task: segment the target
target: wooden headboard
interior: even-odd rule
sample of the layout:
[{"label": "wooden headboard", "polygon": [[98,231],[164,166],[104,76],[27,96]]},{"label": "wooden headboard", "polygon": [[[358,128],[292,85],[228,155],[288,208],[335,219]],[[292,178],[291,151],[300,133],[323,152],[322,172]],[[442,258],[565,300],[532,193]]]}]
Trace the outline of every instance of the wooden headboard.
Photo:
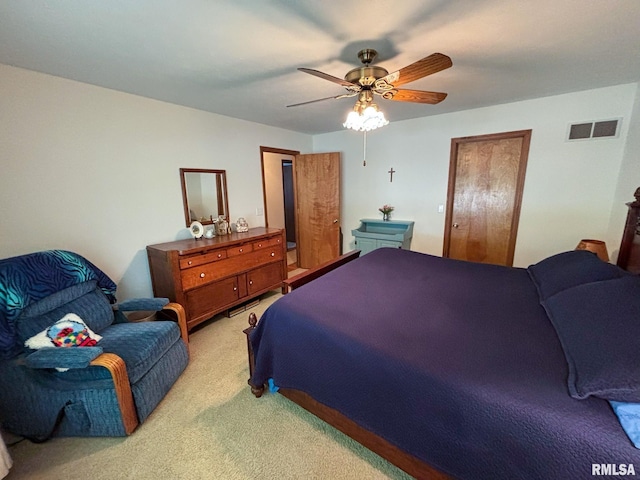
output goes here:
[{"label": "wooden headboard", "polygon": [[617,265],[633,273],[640,274],[640,187],[634,192],[635,201],[626,204],[628,207],[628,213],[624,231],[618,256]]}]

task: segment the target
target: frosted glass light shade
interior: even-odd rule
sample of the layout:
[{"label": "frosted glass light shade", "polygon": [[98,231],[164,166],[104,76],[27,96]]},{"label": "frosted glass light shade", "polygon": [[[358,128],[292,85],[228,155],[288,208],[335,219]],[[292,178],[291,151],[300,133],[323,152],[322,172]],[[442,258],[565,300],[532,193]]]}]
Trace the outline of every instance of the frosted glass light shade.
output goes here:
[{"label": "frosted glass light shade", "polygon": [[378,110],[376,105],[374,103],[363,110],[361,114],[354,110],[349,113],[346,120],[343,124],[344,127],[358,131],[370,131],[388,124],[389,123],[382,112]]}]

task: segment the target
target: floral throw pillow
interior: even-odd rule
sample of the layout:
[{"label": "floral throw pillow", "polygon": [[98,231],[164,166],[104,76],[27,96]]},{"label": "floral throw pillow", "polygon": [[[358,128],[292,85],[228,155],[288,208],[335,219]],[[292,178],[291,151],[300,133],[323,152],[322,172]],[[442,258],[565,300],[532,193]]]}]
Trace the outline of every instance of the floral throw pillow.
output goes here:
[{"label": "floral throw pillow", "polygon": [[91,330],[78,315],[70,313],[43,331],[31,337],[25,341],[25,346],[31,349],[37,349],[51,347],[72,347],[95,346],[102,337]]}]

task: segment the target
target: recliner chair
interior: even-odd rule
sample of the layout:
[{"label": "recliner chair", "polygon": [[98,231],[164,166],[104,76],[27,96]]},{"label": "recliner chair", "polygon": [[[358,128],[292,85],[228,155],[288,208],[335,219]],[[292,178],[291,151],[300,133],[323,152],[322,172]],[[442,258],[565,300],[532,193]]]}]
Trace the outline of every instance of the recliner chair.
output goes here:
[{"label": "recliner chair", "polygon": [[[61,250],[51,250],[0,260],[0,425],[7,431],[39,442],[54,436],[123,436],[132,433],[138,424],[144,422],[188,365],[188,334],[183,306],[164,299],[136,299],[117,304],[115,297],[116,286],[106,274],[78,254]],[[155,310],[164,320],[130,323],[123,312],[128,310]],[[54,330],[55,324],[69,314],[74,314],[81,319],[79,332],[73,332],[71,328]],[[45,347],[34,350],[25,346],[27,341],[33,346],[35,338],[52,340]],[[60,344],[78,342],[92,346],[55,347]]]}]

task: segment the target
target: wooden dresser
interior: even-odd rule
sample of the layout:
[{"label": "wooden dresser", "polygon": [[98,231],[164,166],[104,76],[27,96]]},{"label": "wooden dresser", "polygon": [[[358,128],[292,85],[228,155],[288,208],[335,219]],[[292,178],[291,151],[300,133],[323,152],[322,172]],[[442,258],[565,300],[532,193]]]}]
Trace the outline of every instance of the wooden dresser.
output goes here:
[{"label": "wooden dresser", "polygon": [[285,230],[259,227],[250,229],[247,233],[234,233],[209,239],[204,238],[199,240],[189,239],[147,246],[147,251],[154,294],[158,297],[167,297],[172,301],[180,303],[186,310],[188,330],[221,312],[268,291],[281,287],[281,282],[287,277]]}]

